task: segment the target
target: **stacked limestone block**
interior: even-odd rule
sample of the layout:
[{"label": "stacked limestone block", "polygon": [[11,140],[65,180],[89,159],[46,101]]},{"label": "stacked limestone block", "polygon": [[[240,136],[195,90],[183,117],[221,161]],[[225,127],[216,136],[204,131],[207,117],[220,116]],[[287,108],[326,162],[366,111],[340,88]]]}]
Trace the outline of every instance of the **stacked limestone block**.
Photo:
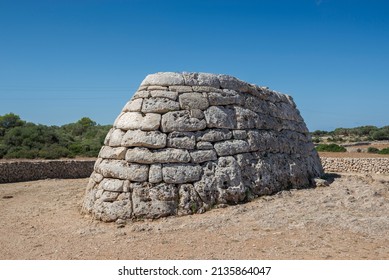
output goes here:
[{"label": "stacked limestone block", "polygon": [[173,73],[167,72],[148,75],[132,98],[124,107],[106,138],[88,185],[84,202],[84,211],[91,213],[98,219],[109,221],[159,217],[201,213],[217,205],[234,204],[249,201],[258,196],[271,194],[286,189],[312,186],[313,178],[320,176],[323,172],[321,164],[310,138],[305,124],[291,97],[271,90],[241,81],[231,76],[200,73]]}]

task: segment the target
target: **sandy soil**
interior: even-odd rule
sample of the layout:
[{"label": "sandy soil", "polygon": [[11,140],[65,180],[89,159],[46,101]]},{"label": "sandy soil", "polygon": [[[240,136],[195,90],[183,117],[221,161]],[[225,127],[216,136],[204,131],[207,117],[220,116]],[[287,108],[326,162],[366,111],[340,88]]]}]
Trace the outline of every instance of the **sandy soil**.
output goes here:
[{"label": "sandy soil", "polygon": [[319,156],[322,157],[344,158],[389,158],[389,155],[387,154],[382,154],[368,153],[348,152],[318,152]]},{"label": "sandy soil", "polygon": [[389,259],[389,176],[375,176],[351,174],[336,174],[330,186],[321,188],[285,191],[275,195],[260,198],[250,203],[219,209],[215,209],[200,215],[166,218],[153,221],[138,221],[124,226],[113,223],[102,223],[80,214],[79,210],[87,179],[48,180],[0,185],[0,259]]}]

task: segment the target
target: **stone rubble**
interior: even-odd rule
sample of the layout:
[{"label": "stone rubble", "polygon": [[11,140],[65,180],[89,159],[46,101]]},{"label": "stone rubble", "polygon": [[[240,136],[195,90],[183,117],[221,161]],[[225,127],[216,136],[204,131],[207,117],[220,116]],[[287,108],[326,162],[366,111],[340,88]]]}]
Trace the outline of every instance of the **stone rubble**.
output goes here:
[{"label": "stone rubble", "polygon": [[321,157],[322,165],[326,172],[332,172],[355,173],[364,173],[369,174],[367,173],[380,174],[389,174],[389,158],[337,158]]},{"label": "stone rubble", "polygon": [[84,211],[103,221],[129,220],[201,213],[215,206],[241,203],[249,201],[259,196],[293,188],[303,188],[316,185],[314,179],[324,174],[321,163],[312,143],[305,124],[291,97],[253,84],[249,84],[231,76],[202,73],[177,73],[165,72],[148,75],[130,101],[125,105],[107,136],[96,163],[87,188],[83,206]]}]

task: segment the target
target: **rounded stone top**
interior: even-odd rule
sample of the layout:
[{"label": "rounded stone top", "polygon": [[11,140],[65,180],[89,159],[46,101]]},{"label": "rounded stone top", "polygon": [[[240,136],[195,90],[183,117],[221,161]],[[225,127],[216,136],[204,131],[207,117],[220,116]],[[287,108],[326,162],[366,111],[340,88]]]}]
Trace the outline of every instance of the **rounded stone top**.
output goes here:
[{"label": "rounded stone top", "polygon": [[255,86],[231,76],[222,74],[201,73],[185,72],[180,73],[176,72],[159,72],[157,73],[148,75],[141,84],[141,86],[149,86],[153,85],[160,86],[181,85],[192,86],[207,86],[216,88],[236,90],[243,92],[247,92],[249,87],[255,87]]},{"label": "rounded stone top", "polygon": [[217,74],[197,72],[158,72],[156,73],[147,75],[145,79],[141,83],[140,87],[157,86],[199,86],[225,90],[231,90],[243,93],[248,93],[257,97],[275,102],[285,102],[290,104],[296,108],[293,98],[289,95],[281,93],[271,90],[267,87],[249,83],[232,76],[224,74]]}]

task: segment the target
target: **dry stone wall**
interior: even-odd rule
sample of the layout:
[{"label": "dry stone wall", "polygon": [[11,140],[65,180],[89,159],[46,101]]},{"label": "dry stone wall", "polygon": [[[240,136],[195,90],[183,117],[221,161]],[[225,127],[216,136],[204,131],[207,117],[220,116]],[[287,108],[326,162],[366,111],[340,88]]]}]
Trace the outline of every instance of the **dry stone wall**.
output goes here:
[{"label": "dry stone wall", "polygon": [[320,176],[323,171],[318,157],[310,138],[305,124],[291,97],[262,87],[244,82],[230,76],[199,73],[172,73],[168,72],[148,75],[130,101],[126,104],[114,123],[105,140],[87,187],[83,210],[104,221],[109,221],[145,218],[155,218],[172,215],[182,215],[203,212],[216,205],[234,204],[248,201],[261,195],[269,194],[285,189],[311,186],[314,177]]},{"label": "dry stone wall", "polygon": [[7,183],[28,181],[52,178],[64,179],[77,178],[86,178],[90,176],[93,171],[95,160],[43,160],[39,161],[33,160],[35,161],[22,161],[4,162],[0,162],[0,183]]},{"label": "dry stone wall", "polygon": [[333,158],[321,157],[322,166],[326,172],[334,172],[357,173],[366,173],[385,174],[389,174],[389,158]]}]

